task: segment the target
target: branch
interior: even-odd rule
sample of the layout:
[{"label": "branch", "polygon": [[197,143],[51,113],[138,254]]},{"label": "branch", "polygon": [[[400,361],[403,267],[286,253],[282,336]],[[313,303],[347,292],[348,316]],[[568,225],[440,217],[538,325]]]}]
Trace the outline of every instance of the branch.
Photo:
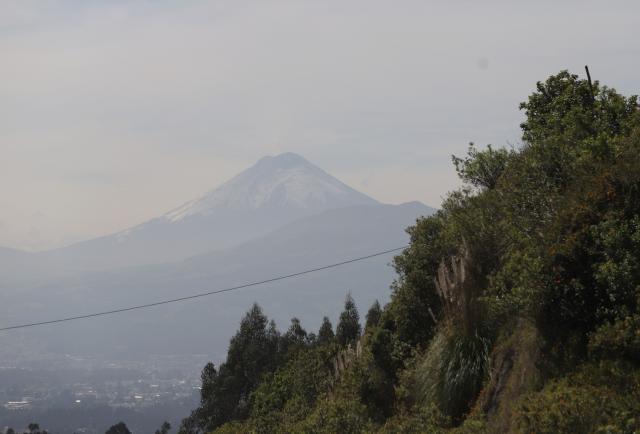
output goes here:
[{"label": "branch", "polygon": [[595,99],[593,89],[592,78],[591,80],[590,72],[588,66],[589,65],[585,65],[585,70],[587,75],[589,87],[590,94],[592,102],[592,104],[595,103]]}]

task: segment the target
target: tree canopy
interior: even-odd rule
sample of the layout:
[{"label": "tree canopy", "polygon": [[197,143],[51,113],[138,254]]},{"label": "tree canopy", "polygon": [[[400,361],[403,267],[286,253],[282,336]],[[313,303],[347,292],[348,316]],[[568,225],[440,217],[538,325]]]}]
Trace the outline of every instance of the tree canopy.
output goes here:
[{"label": "tree canopy", "polygon": [[318,342],[324,344],[329,343],[333,341],[335,337],[332,324],[326,315],[323,319],[321,326],[318,333]]},{"label": "tree canopy", "polygon": [[128,428],[124,422],[120,422],[110,427],[105,433],[106,434],[131,434],[130,430]]},{"label": "tree canopy", "polygon": [[356,306],[351,294],[347,294],[344,304],[344,309],[340,316],[336,331],[336,338],[339,344],[345,346],[350,344],[353,345],[360,336],[361,332],[361,326],[359,320],[359,314]]}]

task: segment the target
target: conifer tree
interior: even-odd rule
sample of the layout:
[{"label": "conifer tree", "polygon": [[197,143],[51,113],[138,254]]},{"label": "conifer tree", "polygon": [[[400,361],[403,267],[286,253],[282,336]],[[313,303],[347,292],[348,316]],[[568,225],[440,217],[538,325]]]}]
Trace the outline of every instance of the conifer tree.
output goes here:
[{"label": "conifer tree", "polygon": [[332,324],[327,316],[323,317],[323,321],[318,333],[318,342],[321,344],[325,344],[333,341],[335,337]]},{"label": "conifer tree", "polygon": [[155,434],[168,434],[171,428],[171,426],[169,422],[165,421],[158,430],[155,431]]},{"label": "conifer tree", "polygon": [[336,331],[336,336],[339,343],[344,346],[351,344],[353,345],[360,336],[361,332],[361,326],[359,322],[359,314],[354,301],[350,293],[348,293],[345,300],[344,309],[340,316],[339,322]]},{"label": "conifer tree", "polygon": [[183,421],[179,433],[209,432],[232,419],[241,419],[247,416],[249,397],[264,373],[275,369],[280,355],[278,347],[280,336],[273,321],[269,321],[259,305],[255,303],[242,320],[238,331],[231,340],[226,359],[217,369],[210,363],[206,365],[202,373],[201,403],[199,408],[193,411],[191,415]]},{"label": "conifer tree", "polygon": [[366,315],[366,323],[365,328],[370,329],[373,327],[377,326],[380,320],[382,314],[382,310],[380,305],[377,299],[376,299],[370,308]]},{"label": "conifer tree", "polygon": [[131,432],[123,421],[118,423],[110,427],[105,433],[106,434],[131,434]]},{"label": "conifer tree", "polygon": [[291,319],[291,324],[285,336],[286,340],[290,343],[296,343],[300,344],[304,343],[307,336],[307,332],[303,329],[298,318],[295,317]]}]

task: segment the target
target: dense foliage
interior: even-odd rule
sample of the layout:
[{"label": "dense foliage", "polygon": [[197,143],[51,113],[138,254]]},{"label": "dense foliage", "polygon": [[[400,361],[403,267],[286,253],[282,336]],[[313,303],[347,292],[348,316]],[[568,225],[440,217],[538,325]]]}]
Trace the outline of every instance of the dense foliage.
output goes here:
[{"label": "dense foliage", "polygon": [[466,157],[452,159],[464,187],[449,194],[436,215],[421,219],[408,229],[412,244],[393,261],[399,277],[392,286],[391,301],[382,308],[376,301],[367,314],[363,333],[354,300],[348,295],[335,333],[326,316],[317,335],[307,334],[295,317],[288,331],[282,336],[255,305],[247,315],[230,345],[227,361],[217,368],[208,364],[203,371],[202,404],[181,426],[181,433],[228,432],[284,433],[443,432],[631,433],[640,430],[640,135],[640,114],[637,97],[625,97],[613,90],[564,71],[536,85],[536,90],[521,106],[525,114],[522,145],[513,149],[479,149],[472,145]]},{"label": "dense foliage", "polygon": [[106,434],[131,434],[131,432],[123,421],[118,423],[110,427],[105,433]]}]

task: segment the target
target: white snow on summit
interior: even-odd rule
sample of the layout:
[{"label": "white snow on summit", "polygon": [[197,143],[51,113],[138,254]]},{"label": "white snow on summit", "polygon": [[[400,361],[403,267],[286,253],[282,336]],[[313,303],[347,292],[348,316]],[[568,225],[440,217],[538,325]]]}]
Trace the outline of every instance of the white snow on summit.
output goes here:
[{"label": "white snow on summit", "polygon": [[254,165],[201,198],[188,202],[166,214],[165,218],[171,222],[176,222],[190,216],[214,214],[218,210],[255,210],[263,208],[276,207],[291,208],[301,210],[317,211],[346,206],[378,203],[374,199],[354,190],[298,155],[291,153],[287,153],[272,157],[264,157]]}]

